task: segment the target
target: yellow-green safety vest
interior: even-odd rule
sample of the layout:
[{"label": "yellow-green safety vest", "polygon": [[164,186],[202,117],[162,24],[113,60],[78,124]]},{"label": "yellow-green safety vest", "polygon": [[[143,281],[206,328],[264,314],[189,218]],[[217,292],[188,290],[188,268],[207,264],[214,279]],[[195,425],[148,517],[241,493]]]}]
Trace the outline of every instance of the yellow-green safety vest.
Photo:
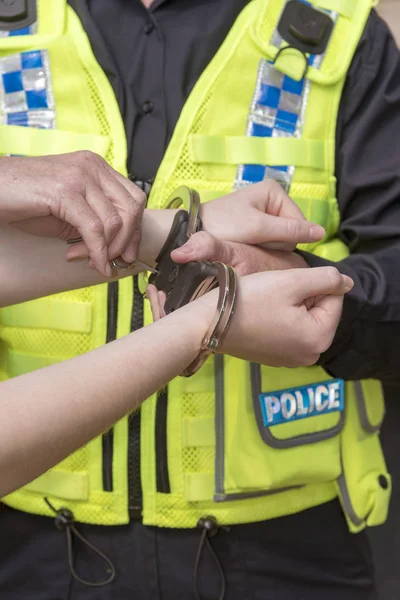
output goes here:
[{"label": "yellow-green safety vest", "polygon": [[[98,438],[31,483],[3,499],[8,506],[32,513],[53,516],[43,498],[47,496],[55,507],[69,507],[77,521],[107,525],[125,524],[138,508],[145,524],[169,527],[195,527],[200,518],[212,514],[221,525],[260,521],[301,511],[339,497],[351,531],[384,522],[390,495],[390,480],[379,443],[379,430],[385,412],[380,383],[374,380],[347,382],[331,378],[320,366],[292,369],[263,367],[220,355],[209,360],[194,378],[173,380],[166,391],[147,399],[139,413],[119,421],[110,432]],[[335,133],[338,109],[346,74],[370,12],[373,0],[311,0],[312,6],[328,15],[335,24],[325,54],[308,57],[291,48],[276,54],[286,44],[276,29],[286,0],[252,0],[241,13],[216,55],[202,74],[184,106],[150,194],[148,208],[163,208],[172,189],[185,184],[198,190],[204,202],[269,176],[283,184],[308,218],[323,225],[327,232],[323,242],[303,247],[318,255],[337,262],[349,254],[337,235],[339,219],[335,187]],[[117,170],[126,173],[126,139],[118,106],[108,80],[96,61],[80,21],[65,0],[38,0],[38,19],[35,27],[0,37],[0,67],[3,79],[3,103],[0,107],[0,154],[46,155],[88,148],[101,154]],[[145,278],[142,274],[134,283],[131,277],[120,282],[61,294],[3,309],[0,314],[0,369],[3,380],[80,354],[130,332],[133,324],[140,324]],[[151,322],[149,306],[144,302],[144,323]]]}]

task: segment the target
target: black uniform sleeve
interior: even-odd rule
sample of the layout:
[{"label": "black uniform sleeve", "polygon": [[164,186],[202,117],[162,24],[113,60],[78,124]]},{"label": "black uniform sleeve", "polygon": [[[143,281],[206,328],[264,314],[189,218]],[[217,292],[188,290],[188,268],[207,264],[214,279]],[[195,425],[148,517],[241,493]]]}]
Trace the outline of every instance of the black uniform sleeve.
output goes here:
[{"label": "black uniform sleeve", "polygon": [[[385,23],[373,12],[369,20],[348,74],[338,117],[336,165],[338,200],[341,217],[339,236],[350,248],[351,256],[336,264],[340,271],[351,276],[355,282],[355,287],[345,299],[342,318],[331,348],[321,356],[319,363],[333,376],[348,379],[375,378],[387,382],[400,382],[400,53]],[[311,266],[320,266],[332,263],[306,253],[302,253]]]}]

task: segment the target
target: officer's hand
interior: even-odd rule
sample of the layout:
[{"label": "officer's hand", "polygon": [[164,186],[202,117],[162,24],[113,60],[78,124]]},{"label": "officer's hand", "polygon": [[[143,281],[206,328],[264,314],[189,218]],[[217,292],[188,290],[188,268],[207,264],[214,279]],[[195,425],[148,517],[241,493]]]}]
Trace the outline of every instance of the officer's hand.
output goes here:
[{"label": "officer's hand", "polygon": [[90,257],[92,265],[105,275],[111,275],[109,260],[121,256],[127,263],[134,260],[139,243],[141,224],[145,201],[145,194],[131,182],[113,169],[98,155],[85,151],[62,155],[28,158],[22,157],[5,157],[0,160],[0,221],[6,222],[29,233],[66,240],[81,237],[85,240],[67,251],[67,259],[84,255]]},{"label": "officer's hand", "polygon": [[268,248],[288,250],[292,250],[300,243],[314,242],[322,239],[325,230],[320,226],[307,221],[299,208],[287,195],[280,185],[272,180],[266,180],[233,193],[202,205],[201,214],[203,229],[217,238],[229,241],[251,244],[266,244]]},{"label": "officer's hand", "polygon": [[257,246],[234,242],[227,242],[216,238],[203,230],[191,236],[187,243],[172,252],[171,256],[174,261],[181,264],[206,260],[211,262],[218,261],[233,266],[241,276],[264,271],[310,267],[306,261],[299,255],[290,251],[270,250]]},{"label": "officer's hand", "polygon": [[266,272],[246,276],[239,280],[239,292],[232,323],[222,347],[221,352],[254,362],[274,366],[296,367],[312,365],[317,361],[321,353],[327,350],[332,342],[342,311],[343,295],[353,287],[353,282],[349,277],[342,275],[333,267],[320,267],[320,268]]}]

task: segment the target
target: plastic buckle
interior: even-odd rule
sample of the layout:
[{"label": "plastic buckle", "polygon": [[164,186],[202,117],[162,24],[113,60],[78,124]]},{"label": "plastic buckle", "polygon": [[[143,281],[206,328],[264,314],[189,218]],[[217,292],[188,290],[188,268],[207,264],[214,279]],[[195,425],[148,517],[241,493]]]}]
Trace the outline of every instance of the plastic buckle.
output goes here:
[{"label": "plastic buckle", "polygon": [[33,24],[37,18],[37,13],[36,0],[0,0],[0,30],[11,31],[25,28]]},{"label": "plastic buckle", "polygon": [[277,28],[282,38],[289,43],[290,46],[299,50],[303,53],[318,55],[325,52],[333,30],[334,24],[333,20],[326,14],[304,3],[300,0],[289,0],[284,9]]}]

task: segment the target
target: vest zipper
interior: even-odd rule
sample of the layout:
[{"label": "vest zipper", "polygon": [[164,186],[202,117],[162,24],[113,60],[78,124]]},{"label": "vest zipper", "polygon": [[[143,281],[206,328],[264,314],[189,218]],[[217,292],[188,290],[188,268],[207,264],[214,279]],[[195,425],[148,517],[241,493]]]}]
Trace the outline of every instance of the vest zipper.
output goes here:
[{"label": "vest zipper", "polygon": [[156,475],[156,484],[157,492],[164,493],[170,493],[170,484],[168,466],[167,441],[167,423],[168,401],[168,388],[165,388],[158,393],[157,398],[155,425],[155,453]]},{"label": "vest zipper", "polygon": [[[137,410],[129,416],[128,421],[128,508],[130,517],[134,519],[140,519],[142,514],[142,496],[141,473],[140,439],[141,435],[141,411]],[[133,302],[131,322],[131,331],[137,330],[143,327],[144,321],[144,306],[143,295],[140,293],[138,275],[133,278]]]},{"label": "vest zipper", "polygon": [[[102,435],[102,468],[103,490],[107,492],[113,492],[113,462],[114,438],[113,429],[110,430]],[[118,282],[113,282],[108,285],[107,318],[107,326],[106,343],[116,340],[117,330],[118,300]]]}]

